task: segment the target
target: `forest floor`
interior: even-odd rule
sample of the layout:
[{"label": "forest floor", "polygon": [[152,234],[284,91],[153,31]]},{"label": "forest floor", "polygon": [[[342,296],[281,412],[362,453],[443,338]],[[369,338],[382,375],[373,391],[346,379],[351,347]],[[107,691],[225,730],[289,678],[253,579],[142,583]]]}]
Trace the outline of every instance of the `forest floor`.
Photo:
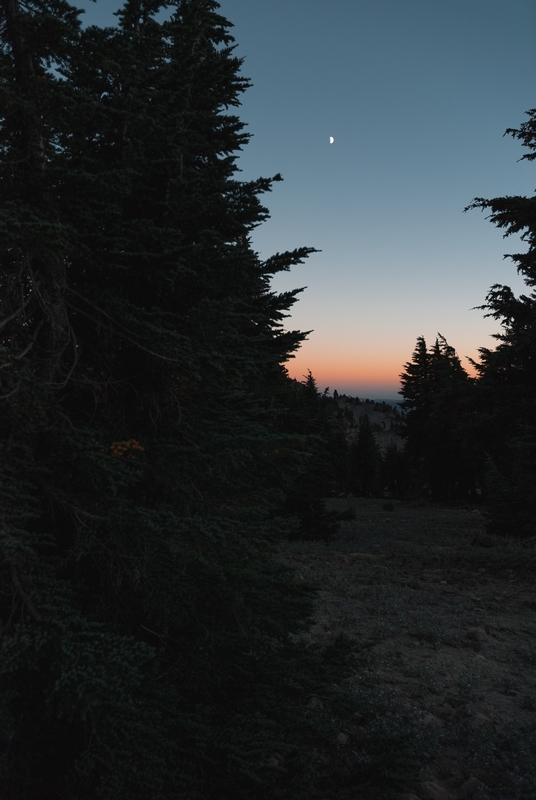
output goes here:
[{"label": "forest floor", "polygon": [[[395,502],[393,511],[383,500],[352,498],[328,501],[328,508],[340,511],[352,506],[356,518],[342,523],[333,541],[294,541],[281,544],[279,557],[296,570],[297,580],[315,581],[320,587],[313,628],[304,636],[313,643],[327,643],[341,632],[355,639],[366,654],[366,667],[360,666],[348,680],[350,691],[362,699],[361,710],[338,736],[338,747],[349,752],[373,721],[394,732],[411,726],[418,749],[419,772],[417,781],[407,788],[406,800],[487,800],[536,800],[536,540],[514,541],[486,536],[480,511],[469,508],[407,505]],[[312,697],[309,704],[322,706],[322,699]]]}]

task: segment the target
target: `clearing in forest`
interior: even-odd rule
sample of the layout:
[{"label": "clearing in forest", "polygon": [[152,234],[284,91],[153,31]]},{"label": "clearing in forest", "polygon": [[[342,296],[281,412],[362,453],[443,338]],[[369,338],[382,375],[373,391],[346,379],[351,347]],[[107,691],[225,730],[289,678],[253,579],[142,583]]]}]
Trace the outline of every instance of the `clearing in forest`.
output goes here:
[{"label": "clearing in forest", "polygon": [[[393,730],[410,727],[418,743],[419,775],[404,797],[426,800],[464,800],[469,797],[508,800],[533,800],[536,796],[536,540],[504,540],[486,535],[480,511],[469,508],[391,505],[381,500],[354,498],[328,501],[329,508],[341,511],[351,505],[356,519],[341,523],[338,535],[331,541],[298,541],[281,544],[279,557],[296,570],[298,580],[315,581],[320,587],[314,625],[305,636],[313,642],[327,643],[341,632],[355,639],[367,653],[367,668],[359,667],[348,681],[352,693],[363,699],[354,723],[340,732],[339,747],[350,752],[371,724]],[[310,707],[320,709],[324,700],[311,697]]]}]

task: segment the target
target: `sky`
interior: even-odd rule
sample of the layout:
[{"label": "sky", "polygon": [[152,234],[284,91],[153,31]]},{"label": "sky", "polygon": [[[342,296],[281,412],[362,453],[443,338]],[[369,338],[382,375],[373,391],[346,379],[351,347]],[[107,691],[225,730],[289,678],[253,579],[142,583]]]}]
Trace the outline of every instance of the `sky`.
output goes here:
[{"label": "sky", "polygon": [[[527,249],[515,236],[506,239],[478,209],[462,213],[473,198],[534,194],[534,165],[520,159],[524,152],[519,142],[503,135],[507,127],[518,127],[536,104],[536,2],[527,0],[220,0],[220,13],[232,22],[237,54],[245,60],[241,71],[254,85],[244,94],[238,114],[253,137],[238,159],[241,180],[282,174],[284,181],[263,197],[272,217],[253,232],[251,242],[262,258],[304,245],[320,249],[301,265],[273,278],[275,291],[306,287],[286,322],[288,328],[312,331],[295,358],[288,362],[289,373],[300,380],[311,369],[320,389],[375,399],[396,399],[403,365],[411,359],[417,337],[423,335],[430,346],[440,332],[456,350],[466,368],[471,371],[467,357],[478,358],[478,347],[494,347],[498,323],[483,316],[481,306],[492,283],[508,284],[518,293],[525,287],[505,253]],[[119,0],[77,1],[90,23],[111,24]]]}]

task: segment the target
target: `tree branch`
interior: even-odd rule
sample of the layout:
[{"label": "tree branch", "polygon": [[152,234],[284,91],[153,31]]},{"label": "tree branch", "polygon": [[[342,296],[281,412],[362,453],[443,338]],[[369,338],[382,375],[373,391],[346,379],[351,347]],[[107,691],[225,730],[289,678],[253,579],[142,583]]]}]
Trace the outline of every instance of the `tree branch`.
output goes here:
[{"label": "tree branch", "polygon": [[[113,323],[119,327],[117,328],[106,324],[69,302],[70,308],[96,323],[115,333],[122,338],[143,351],[153,356],[162,360],[177,364],[181,363],[179,360],[168,357],[148,349],[119,329],[123,326],[115,321],[112,317],[89,301],[82,297],[87,303],[105,316]],[[137,335],[129,331],[133,337]],[[74,292],[77,296],[81,297],[78,293]],[[68,292],[73,292],[69,288]]]},{"label": "tree branch", "polygon": [[42,617],[37,611],[29,597],[22,587],[15,566],[10,563],[10,572],[13,585],[15,589],[16,593],[26,606],[31,616],[37,621],[41,621]]}]

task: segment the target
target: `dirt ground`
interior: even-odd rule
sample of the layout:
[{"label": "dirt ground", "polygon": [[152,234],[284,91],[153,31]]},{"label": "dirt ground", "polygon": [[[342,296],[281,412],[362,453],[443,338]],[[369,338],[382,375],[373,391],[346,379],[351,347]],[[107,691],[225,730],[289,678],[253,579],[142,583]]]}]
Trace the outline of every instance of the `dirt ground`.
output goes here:
[{"label": "dirt ground", "polygon": [[520,542],[486,536],[480,511],[469,508],[413,507],[395,502],[391,511],[385,501],[352,498],[327,501],[332,509],[354,508],[355,519],[341,523],[338,536],[331,542],[290,541],[281,546],[280,557],[297,571],[297,580],[315,580],[321,584],[314,627],[306,636],[312,641],[324,643],[341,631],[370,646],[367,669],[359,668],[349,682],[352,691],[363,698],[363,713],[357,715],[356,726],[339,734],[340,747],[351,748],[360,724],[373,719],[391,727],[413,725],[420,743],[418,782],[403,795],[408,800],[464,800],[472,797],[505,800],[536,800],[536,540]]}]

